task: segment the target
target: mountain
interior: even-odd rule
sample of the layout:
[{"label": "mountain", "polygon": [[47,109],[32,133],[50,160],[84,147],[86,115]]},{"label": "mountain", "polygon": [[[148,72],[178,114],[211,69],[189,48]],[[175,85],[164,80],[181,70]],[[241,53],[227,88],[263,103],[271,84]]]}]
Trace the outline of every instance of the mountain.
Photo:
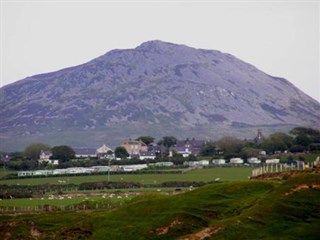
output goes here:
[{"label": "mountain", "polygon": [[115,146],[120,144],[124,138],[142,135],[150,135],[157,137],[168,135],[213,139],[226,135],[253,138],[258,127],[269,133],[277,129],[288,129],[296,125],[320,127],[320,103],[305,94],[285,79],[271,76],[229,54],[213,50],[205,50],[159,41],[148,41],[133,49],[121,50],[113,50],[87,63],[58,71],[29,77],[1,88],[0,103],[0,116],[1,150],[15,150],[24,148],[30,142],[39,141],[51,144],[68,144],[74,146],[96,146],[105,143]]}]

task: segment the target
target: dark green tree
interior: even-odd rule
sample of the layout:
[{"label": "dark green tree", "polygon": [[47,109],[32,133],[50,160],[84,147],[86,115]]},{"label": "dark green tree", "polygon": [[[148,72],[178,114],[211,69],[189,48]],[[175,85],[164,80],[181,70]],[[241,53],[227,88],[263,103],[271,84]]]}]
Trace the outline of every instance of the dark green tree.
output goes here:
[{"label": "dark green tree", "polygon": [[170,147],[175,145],[177,141],[177,139],[173,136],[164,136],[158,143],[158,145],[162,145],[168,148],[170,148]]},{"label": "dark green tree", "polygon": [[191,154],[187,157],[187,161],[198,161],[197,157],[195,155]]},{"label": "dark green tree", "polygon": [[244,147],[241,151],[242,157],[244,158],[257,157],[262,150],[260,149],[258,149],[250,147]]},{"label": "dark green tree", "polygon": [[42,143],[33,143],[29,145],[25,148],[25,149],[23,153],[24,157],[31,160],[38,160],[40,155],[41,150],[48,151],[46,150],[50,150],[50,146],[46,144]]},{"label": "dark green tree", "polygon": [[294,140],[297,145],[300,145],[305,147],[309,146],[312,142],[312,140],[309,136],[305,135],[299,135],[297,136],[296,136]]},{"label": "dark green tree", "polygon": [[52,157],[50,158],[60,160],[63,162],[67,162],[74,158],[75,157],[75,153],[73,149],[69,146],[65,145],[60,145],[62,146],[56,146],[51,149],[52,153]]},{"label": "dark green tree", "polygon": [[290,148],[293,144],[293,138],[289,135],[285,133],[279,132],[272,134],[267,138],[265,140],[261,145],[261,148],[270,153],[274,153],[276,151],[282,151],[290,149]]},{"label": "dark green tree", "polygon": [[139,137],[135,140],[140,140],[146,144],[147,145],[148,145],[152,143],[153,143],[155,138],[150,136],[141,136]]},{"label": "dark green tree", "polygon": [[317,129],[302,127],[295,127],[297,128],[293,128],[289,133],[296,136],[300,135],[304,136],[315,137],[319,137],[320,135],[320,131]]},{"label": "dark green tree", "polygon": [[209,142],[207,143],[203,146],[201,148],[200,154],[204,156],[211,156],[216,154],[216,144],[212,142]]},{"label": "dark green tree", "polygon": [[240,152],[245,145],[245,143],[244,141],[234,137],[224,137],[222,138],[216,142],[216,144],[220,150],[221,149],[225,154],[236,153],[240,153]]},{"label": "dark green tree", "polygon": [[129,154],[125,148],[121,146],[117,147],[115,150],[115,154],[116,158],[125,158],[129,156]]}]

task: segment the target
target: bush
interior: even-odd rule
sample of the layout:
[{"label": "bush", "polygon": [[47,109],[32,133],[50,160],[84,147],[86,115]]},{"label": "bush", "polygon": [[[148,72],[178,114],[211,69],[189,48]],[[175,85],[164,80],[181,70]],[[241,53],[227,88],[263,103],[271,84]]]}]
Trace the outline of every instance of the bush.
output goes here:
[{"label": "bush", "polygon": [[301,145],[292,145],[294,146],[290,147],[290,152],[294,153],[298,153],[303,152],[307,149],[303,146]]}]

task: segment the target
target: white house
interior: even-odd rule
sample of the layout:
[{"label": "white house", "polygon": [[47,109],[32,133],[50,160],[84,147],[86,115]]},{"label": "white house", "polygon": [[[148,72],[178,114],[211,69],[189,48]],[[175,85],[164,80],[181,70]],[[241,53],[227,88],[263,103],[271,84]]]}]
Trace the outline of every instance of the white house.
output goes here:
[{"label": "white house", "polygon": [[240,158],[231,158],[230,161],[231,164],[243,164],[244,160]]},{"label": "white house", "polygon": [[185,161],[183,164],[183,165],[193,167],[200,166],[204,166],[209,165],[209,160],[202,160],[200,161]]},{"label": "white house", "polygon": [[209,160],[200,160],[199,163],[201,166],[208,166],[209,164]]},{"label": "white house", "polygon": [[152,151],[144,151],[146,152],[141,152],[139,156],[140,160],[151,159],[152,159],[152,160],[156,158],[156,153]]},{"label": "white house", "polygon": [[115,157],[114,151],[111,148],[107,147],[104,143],[102,146],[96,149],[96,154],[99,159],[114,159]]},{"label": "white house", "polygon": [[248,158],[247,161],[248,163],[253,164],[260,164],[261,162],[261,160],[255,157],[250,157],[252,158]]},{"label": "white house", "polygon": [[46,164],[57,165],[59,164],[59,161],[57,160],[50,160],[51,155],[52,157],[52,152],[50,151],[45,151],[41,150],[39,157],[39,161],[38,159],[39,164],[48,163]]},{"label": "white house", "polygon": [[125,171],[135,171],[140,170],[146,168],[148,168],[147,164],[137,164],[133,165],[123,165],[121,166],[124,172]]},{"label": "white house", "polygon": [[194,138],[190,140],[188,137],[186,140],[178,140],[173,148],[177,153],[182,154],[183,157],[187,157],[192,154],[196,156],[200,153],[201,149],[201,147],[205,145],[206,143],[206,141],[202,140],[195,140]]},{"label": "white house", "polygon": [[75,157],[78,158],[89,158],[93,157],[91,158],[97,157],[96,149],[92,148],[74,148],[75,153]]},{"label": "white house", "polygon": [[96,172],[107,172],[112,169],[108,166],[94,166],[90,168],[93,170],[91,171]]},{"label": "white house", "polygon": [[223,165],[227,162],[226,161],[225,159],[213,159],[212,162],[212,164],[217,165]]},{"label": "white house", "polygon": [[268,159],[264,162],[267,164],[276,164],[280,163],[280,159]]},{"label": "white house", "polygon": [[39,158],[39,160],[46,161],[50,160],[51,155],[52,157],[52,153],[51,151],[47,151],[41,150]]},{"label": "white house", "polygon": [[169,167],[174,165],[173,162],[158,162],[154,164],[155,166],[162,167]]}]

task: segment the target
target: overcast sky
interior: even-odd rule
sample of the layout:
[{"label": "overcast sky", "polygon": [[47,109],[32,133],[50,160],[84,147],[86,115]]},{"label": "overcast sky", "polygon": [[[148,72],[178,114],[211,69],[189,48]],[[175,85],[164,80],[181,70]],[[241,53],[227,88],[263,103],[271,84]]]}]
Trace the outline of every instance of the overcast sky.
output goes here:
[{"label": "overcast sky", "polygon": [[158,39],[164,41],[187,45],[192,47],[218,50],[229,53],[255,66],[261,70],[271,75],[284,77],[310,96],[320,101],[319,40],[319,1],[216,1],[112,1],[50,1],[46,0],[38,1],[29,1],[1,0],[1,86],[11,83],[26,77],[84,63],[113,49],[133,48],[146,41]]}]

